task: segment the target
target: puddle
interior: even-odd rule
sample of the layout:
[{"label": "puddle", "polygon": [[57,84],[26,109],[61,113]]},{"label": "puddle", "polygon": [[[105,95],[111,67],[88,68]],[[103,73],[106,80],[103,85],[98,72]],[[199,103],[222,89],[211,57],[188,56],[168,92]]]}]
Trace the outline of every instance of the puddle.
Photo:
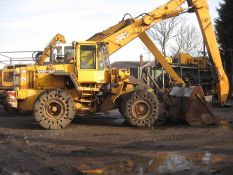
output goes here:
[{"label": "puddle", "polygon": [[[154,155],[150,158],[147,157],[135,158],[118,162],[113,160],[114,162],[107,161],[99,162],[97,164],[101,163],[104,167],[96,167],[94,163],[85,163],[79,164],[78,172],[81,174],[109,174],[113,175],[126,174],[147,175],[160,174],[164,175],[169,174],[177,174],[183,175],[192,174],[190,175],[197,174],[208,175],[212,174],[223,175],[229,175],[233,172],[233,168],[231,168],[231,164],[229,164],[229,168],[226,163],[229,160],[230,156],[228,158],[226,155],[218,154],[213,154],[209,152],[197,152],[193,153],[183,152],[159,152]],[[224,171],[227,166],[228,170]]]},{"label": "puddle", "polygon": [[209,152],[197,153],[178,153],[174,152],[174,153],[169,152],[165,152],[163,153],[158,153],[156,157],[157,158],[151,159],[152,163],[148,166],[148,172],[160,173],[161,174],[167,173],[188,172],[205,172],[209,170],[211,170],[213,164],[223,161],[223,158],[214,156]]}]

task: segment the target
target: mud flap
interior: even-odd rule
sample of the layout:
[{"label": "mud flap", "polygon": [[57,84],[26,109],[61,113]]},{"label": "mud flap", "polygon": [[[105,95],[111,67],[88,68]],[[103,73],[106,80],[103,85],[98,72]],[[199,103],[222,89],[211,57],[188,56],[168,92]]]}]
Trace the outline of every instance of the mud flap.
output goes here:
[{"label": "mud flap", "polygon": [[186,123],[192,126],[208,125],[217,124],[219,123],[219,119],[215,116],[205,101],[204,96],[204,94],[201,86],[195,86],[191,87],[173,87],[170,93],[171,101],[170,99],[169,110],[169,114],[173,117],[184,120]]}]

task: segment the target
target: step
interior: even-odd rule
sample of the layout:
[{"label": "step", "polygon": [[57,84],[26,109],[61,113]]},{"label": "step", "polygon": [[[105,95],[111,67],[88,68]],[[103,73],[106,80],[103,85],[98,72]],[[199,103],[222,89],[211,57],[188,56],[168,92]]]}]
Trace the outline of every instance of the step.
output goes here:
[{"label": "step", "polygon": [[71,79],[74,84],[77,91],[79,91],[79,86],[76,76],[72,73],[69,74],[69,75]]},{"label": "step", "polygon": [[81,93],[81,96],[83,96],[87,97],[88,95],[88,97],[94,95],[91,93]]},{"label": "step", "polygon": [[93,100],[91,99],[79,99],[78,101],[82,103],[88,103],[95,102],[94,98]]},{"label": "step", "polygon": [[81,108],[82,111],[89,111],[93,108]]}]

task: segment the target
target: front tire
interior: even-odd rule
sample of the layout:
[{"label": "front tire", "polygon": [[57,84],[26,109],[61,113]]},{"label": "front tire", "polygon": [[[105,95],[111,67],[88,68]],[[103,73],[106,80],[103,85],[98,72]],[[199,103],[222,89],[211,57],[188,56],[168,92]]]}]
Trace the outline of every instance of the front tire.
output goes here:
[{"label": "front tire", "polygon": [[43,128],[50,129],[59,129],[67,127],[71,122],[75,116],[75,112],[74,101],[70,94],[63,90],[54,90],[47,92],[43,92],[38,98],[35,104],[34,109],[34,116],[36,120]]},{"label": "front tire", "polygon": [[154,93],[150,93],[145,90],[139,90],[129,95],[127,99],[124,99],[124,101],[122,104],[123,106],[121,108],[125,118],[128,123],[133,126],[145,127],[149,127],[153,125],[158,118],[158,114],[159,104],[158,100],[155,94]]}]

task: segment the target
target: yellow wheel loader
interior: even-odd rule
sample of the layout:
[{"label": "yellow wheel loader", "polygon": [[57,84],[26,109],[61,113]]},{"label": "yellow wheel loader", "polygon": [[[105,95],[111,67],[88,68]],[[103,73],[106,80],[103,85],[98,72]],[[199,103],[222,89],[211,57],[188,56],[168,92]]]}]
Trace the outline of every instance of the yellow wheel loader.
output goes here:
[{"label": "yellow wheel loader", "polygon": [[[3,105],[6,111],[13,114],[18,113],[19,111],[10,107],[6,103],[6,92],[14,89],[14,70],[17,68],[21,67],[25,67],[28,65],[18,64],[16,65],[7,65],[2,69],[0,71],[0,105]],[[46,47],[45,47],[43,52],[41,51],[35,51],[32,56],[33,60],[37,63],[41,64],[45,64],[50,55],[50,51],[51,47],[59,43],[63,43],[64,44],[66,42],[64,37],[62,34],[58,33],[52,38],[52,39]]]},{"label": "yellow wheel loader", "polygon": [[[44,60],[40,60],[38,64],[15,68],[13,78],[14,86],[12,90],[6,92],[6,101],[9,106],[25,111],[33,111],[36,120],[43,128],[50,129],[57,129],[64,128],[70,124],[76,114],[81,115],[86,113],[103,112],[118,108],[121,113],[129,124],[133,126],[152,126],[161,117],[165,115],[174,115],[179,117],[183,117],[185,121],[191,125],[210,124],[217,123],[217,120],[206,105],[203,99],[204,94],[201,87],[185,87],[185,83],[176,73],[148,36],[146,31],[157,23],[165,19],[179,15],[183,13],[192,11],[196,13],[204,36],[207,47],[215,65],[219,82],[219,99],[221,103],[225,103],[228,92],[228,81],[223,69],[216,40],[207,6],[206,0],[170,0],[168,3],[148,13],[145,13],[135,18],[124,19],[117,24],[102,32],[96,34],[86,41],[69,44],[57,44],[50,47],[50,60],[48,64],[43,64]],[[166,94],[156,87],[156,83],[151,87],[131,76],[128,70],[122,69],[110,68],[108,57],[137,37],[139,37],[171,77],[178,86],[173,88],[170,94]],[[187,1],[187,8],[180,7]]]}]

